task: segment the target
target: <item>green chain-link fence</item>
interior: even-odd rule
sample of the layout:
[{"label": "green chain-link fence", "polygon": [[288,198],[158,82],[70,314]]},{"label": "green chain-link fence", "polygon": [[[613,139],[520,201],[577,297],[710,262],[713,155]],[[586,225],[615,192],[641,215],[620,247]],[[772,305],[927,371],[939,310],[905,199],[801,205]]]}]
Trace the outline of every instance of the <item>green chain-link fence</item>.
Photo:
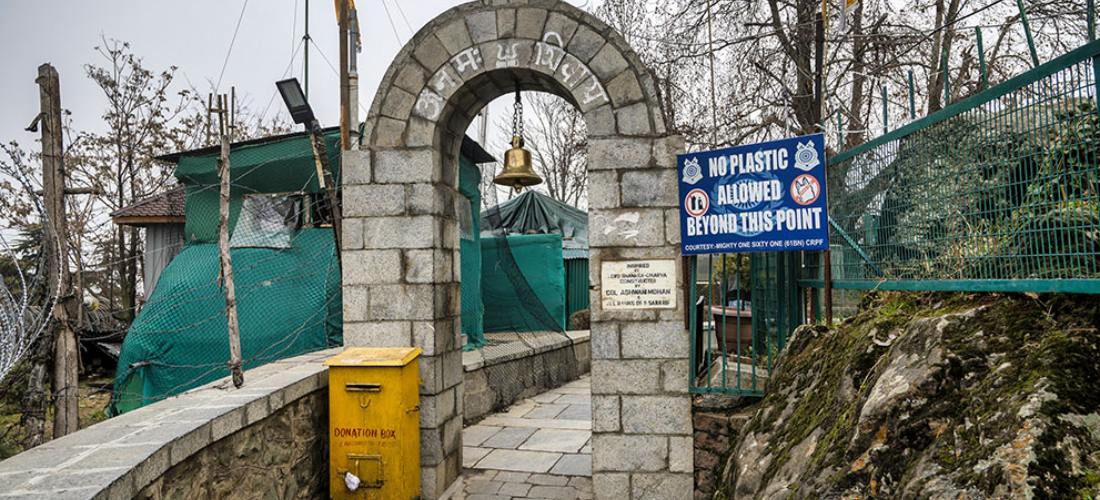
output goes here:
[{"label": "green chain-link fence", "polygon": [[[833,303],[853,310],[864,290],[1008,291],[1100,293],[1100,115],[1097,104],[1100,63],[1100,42],[1091,42],[1066,55],[828,160]],[[817,254],[780,253],[737,257],[729,254],[689,258],[692,281],[690,318],[693,341],[691,391],[761,396],[767,375],[791,331],[803,321],[807,306],[818,319],[821,313],[822,268]],[[731,285],[729,275],[743,275],[752,283]]]},{"label": "green chain-link fence", "polygon": [[[834,248],[834,287],[856,289],[1071,292],[1100,293],[1100,134],[1096,101],[1096,61],[1100,54],[1100,42],[1092,42],[1044,65],[929,116],[830,159],[829,166],[831,237]],[[820,268],[810,267],[805,285],[821,287]]]}]

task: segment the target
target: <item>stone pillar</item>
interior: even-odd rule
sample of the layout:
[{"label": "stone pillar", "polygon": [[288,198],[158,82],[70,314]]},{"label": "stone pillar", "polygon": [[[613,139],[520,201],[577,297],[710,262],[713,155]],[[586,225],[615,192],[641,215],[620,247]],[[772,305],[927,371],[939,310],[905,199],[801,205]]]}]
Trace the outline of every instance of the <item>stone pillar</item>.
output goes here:
[{"label": "stone pillar", "polygon": [[[593,353],[592,380],[593,416],[593,480],[596,499],[650,498],[659,499],[692,499],[693,471],[692,409],[688,385],[690,339],[684,325],[683,287],[679,246],[679,232],[675,154],[684,147],[680,137],[620,137],[591,140],[589,149],[591,278],[593,285],[591,338]],[[601,266],[604,261],[670,259],[676,261],[676,308],[670,309],[604,310],[601,305]],[[618,128],[631,127],[630,115],[618,114]]]},{"label": "stone pillar", "polygon": [[[424,498],[437,498],[461,473],[460,449],[462,422],[462,355],[460,341],[458,255],[453,183],[446,183],[446,162],[440,162],[440,152],[432,149],[375,149],[343,152],[343,279],[344,345],[377,347],[416,346],[424,350],[419,362],[420,376],[421,475]],[[444,164],[442,171],[434,166]]]}]

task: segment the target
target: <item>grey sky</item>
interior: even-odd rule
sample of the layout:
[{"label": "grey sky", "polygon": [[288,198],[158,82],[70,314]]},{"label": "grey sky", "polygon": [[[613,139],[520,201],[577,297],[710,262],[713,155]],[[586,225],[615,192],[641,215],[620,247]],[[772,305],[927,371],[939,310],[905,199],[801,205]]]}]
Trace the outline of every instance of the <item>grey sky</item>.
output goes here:
[{"label": "grey sky", "polygon": [[[37,65],[50,61],[60,73],[62,106],[72,111],[73,125],[78,129],[98,130],[105,100],[100,91],[84,75],[83,64],[104,62],[94,49],[103,36],[127,41],[149,69],[160,70],[176,64],[181,85],[189,81],[200,90],[208,89],[207,81],[217,81],[244,0],[190,0],[183,2],[140,0],[50,1],[0,0],[0,111],[0,141],[16,139],[29,149],[37,135],[23,131],[38,111],[38,90],[34,82]],[[302,35],[304,0],[249,0],[221,86],[224,92],[232,85],[251,106],[263,111],[273,94],[275,81],[281,78]],[[387,66],[411,33],[437,15],[463,0],[359,0],[357,4],[363,36],[363,51],[360,56],[360,103],[368,109]],[[335,65],[339,54],[333,2],[328,0],[310,1],[311,35],[319,48],[310,46],[310,100],[323,125],[336,125],[338,117],[338,80],[322,53]],[[291,76],[302,76],[301,53],[291,71]],[[284,113],[282,102],[276,97],[269,113]]]}]

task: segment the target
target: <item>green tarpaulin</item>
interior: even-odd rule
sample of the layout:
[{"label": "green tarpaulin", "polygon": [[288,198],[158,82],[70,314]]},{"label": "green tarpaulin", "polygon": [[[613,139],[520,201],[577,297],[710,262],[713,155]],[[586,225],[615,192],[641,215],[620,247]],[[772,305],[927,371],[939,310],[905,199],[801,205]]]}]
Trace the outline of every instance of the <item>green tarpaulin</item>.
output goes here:
[{"label": "green tarpaulin", "polygon": [[482,261],[480,227],[480,207],[481,201],[480,186],[481,176],[478,167],[464,157],[460,157],[459,191],[465,197],[464,206],[459,206],[461,285],[461,320],[462,332],[466,337],[465,349],[470,351],[485,344],[483,316],[484,308],[482,297]]},{"label": "green tarpaulin", "polygon": [[500,235],[559,234],[562,239],[562,256],[565,260],[566,317],[589,307],[588,252],[588,213],[538,192],[528,191],[513,199],[485,211],[482,216],[482,228],[484,235]]},{"label": "green tarpaulin", "polygon": [[545,234],[556,233],[561,235],[563,241],[564,259],[587,257],[588,247],[588,214],[583,211],[538,192],[530,190],[510,200],[483,212],[481,219],[482,231],[494,235],[513,234]]},{"label": "green tarpaulin", "polygon": [[[219,261],[217,244],[189,244],[173,259],[160,276],[156,289],[132,325],[122,347],[115,383],[115,391],[109,410],[113,414],[125,412],[228,375],[228,339],[224,292],[218,283]],[[231,250],[237,295],[242,354],[245,370],[279,359],[342,344],[340,282],[331,228],[308,228],[297,232],[290,249],[240,248]]]},{"label": "green tarpaulin", "polygon": [[526,331],[564,331],[566,326],[565,290],[561,237],[557,234],[540,235],[518,235],[503,237],[482,237],[482,292],[485,305],[484,324],[485,332]]},{"label": "green tarpaulin", "polygon": [[[109,413],[118,414],[173,395],[228,375],[228,339],[224,292],[219,283],[220,262],[216,242],[218,234],[219,193],[216,150],[206,149],[165,158],[177,162],[176,176],[185,186],[186,246],[163,271],[150,298],[136,317],[122,346]],[[291,226],[290,248],[250,247],[270,241],[262,236],[231,250],[236,288],[242,352],[246,369],[302,353],[342,344],[342,320],[340,275],[331,228]],[[293,193],[304,196],[300,204],[313,212],[320,196],[312,148],[306,134],[292,134],[234,145],[231,152],[230,232],[235,234],[245,196],[260,193]],[[331,130],[324,133],[332,169],[339,172],[338,131]]]}]

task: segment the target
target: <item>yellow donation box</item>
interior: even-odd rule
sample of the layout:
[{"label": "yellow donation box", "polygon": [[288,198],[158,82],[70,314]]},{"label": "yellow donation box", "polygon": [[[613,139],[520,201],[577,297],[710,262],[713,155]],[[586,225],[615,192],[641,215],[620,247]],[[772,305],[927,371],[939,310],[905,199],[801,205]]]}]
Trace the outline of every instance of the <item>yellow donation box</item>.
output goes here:
[{"label": "yellow donation box", "polygon": [[335,499],[406,500],[419,498],[421,494],[420,469],[419,400],[419,379],[417,359],[422,352],[420,348],[350,348],[324,362],[329,368],[330,495]]}]

